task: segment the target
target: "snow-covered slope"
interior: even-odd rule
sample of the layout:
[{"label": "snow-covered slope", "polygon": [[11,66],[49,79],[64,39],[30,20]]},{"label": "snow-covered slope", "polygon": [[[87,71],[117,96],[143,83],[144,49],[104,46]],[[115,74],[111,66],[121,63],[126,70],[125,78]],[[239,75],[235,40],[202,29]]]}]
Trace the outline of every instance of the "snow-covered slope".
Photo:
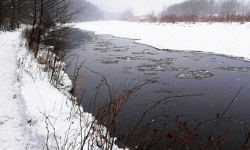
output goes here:
[{"label": "snow-covered slope", "polygon": [[[102,133],[93,132],[93,128],[100,129],[105,133],[105,127],[97,124],[94,117],[90,114],[83,112],[82,107],[78,106],[69,92],[71,82],[66,74],[60,69],[60,75],[63,79],[63,83],[58,90],[51,84],[50,75],[46,69],[44,64],[38,63],[38,60],[34,58],[34,54],[26,49],[25,41],[20,39],[20,31],[13,32],[0,33],[0,84],[1,82],[0,91],[0,150],[38,150],[79,149],[87,150],[90,146],[92,150],[105,149],[106,146],[99,144],[103,142]],[[116,150],[120,149],[114,144],[113,149]],[[40,51],[39,55],[48,51]]]},{"label": "snow-covered slope", "polygon": [[182,23],[176,24],[164,23],[160,24],[152,23],[137,23],[133,22],[111,21],[102,21],[98,22],[89,22],[79,23],[74,27],[86,30],[93,31],[99,34],[110,34],[117,37],[121,37],[133,39],[136,39],[135,43],[140,43],[148,45],[160,49],[181,50],[196,51],[200,51],[212,53],[221,54],[237,57],[243,57],[249,60],[250,58],[250,23],[248,23],[241,25],[238,23],[229,24],[223,23],[214,23],[210,25],[209,23],[198,23],[194,24]]}]

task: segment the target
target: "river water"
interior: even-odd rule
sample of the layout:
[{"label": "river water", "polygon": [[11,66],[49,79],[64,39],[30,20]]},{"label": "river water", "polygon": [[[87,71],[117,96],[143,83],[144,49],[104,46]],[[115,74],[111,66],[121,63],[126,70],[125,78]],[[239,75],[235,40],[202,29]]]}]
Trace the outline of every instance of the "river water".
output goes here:
[{"label": "river water", "polygon": [[[73,29],[74,34],[71,35],[69,41],[76,45],[67,55],[66,61],[69,65],[66,71],[71,78],[74,76],[76,59],[79,55],[78,66],[84,62],[80,70],[83,83],[79,87],[78,94],[80,95],[84,92],[84,96],[82,104],[85,111],[93,113],[94,105],[101,106],[107,102],[108,97],[107,88],[103,87],[98,94],[98,102],[96,102],[95,96],[96,88],[103,78],[83,67],[88,68],[105,76],[112,89],[112,93],[118,97],[124,90],[128,90],[139,83],[141,83],[153,78],[153,82],[144,86],[127,100],[116,120],[117,132],[116,136],[118,145],[122,146],[127,135],[135,125],[146,110],[160,100],[169,96],[194,95],[194,96],[179,98],[172,98],[162,102],[149,112],[145,117],[142,123],[153,122],[147,134],[153,134],[154,130],[164,128],[171,133],[176,129],[176,118],[187,123],[190,129],[195,128],[199,123],[206,122],[197,128],[197,134],[203,138],[207,137],[212,130],[215,130],[212,139],[218,137],[230,129],[229,133],[222,137],[221,142],[223,147],[229,149],[241,148],[245,141],[245,128],[244,124],[250,120],[250,113],[249,109],[250,105],[250,63],[243,60],[229,57],[198,52],[191,52],[164,50],[160,50],[144,45],[134,43],[134,40],[114,37],[107,35],[96,35],[91,32]],[[242,89],[237,97],[215,129],[213,128],[217,120],[213,118],[220,117],[230,104],[238,91],[242,86]],[[169,141],[164,141],[152,147],[159,149],[167,145]],[[156,119],[152,119],[159,114],[163,114]]]}]

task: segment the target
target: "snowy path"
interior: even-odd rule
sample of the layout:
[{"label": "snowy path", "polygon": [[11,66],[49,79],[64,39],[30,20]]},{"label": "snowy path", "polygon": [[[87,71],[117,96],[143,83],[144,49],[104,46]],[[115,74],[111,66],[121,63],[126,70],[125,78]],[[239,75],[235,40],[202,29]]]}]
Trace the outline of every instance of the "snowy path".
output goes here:
[{"label": "snowy path", "polygon": [[0,150],[15,150],[19,149],[21,150],[25,149],[28,140],[28,134],[26,126],[28,125],[26,120],[23,115],[22,110],[23,112],[23,105],[20,93],[18,78],[16,72],[16,55],[19,49],[19,40],[20,32],[16,32],[0,33],[0,98]]}]

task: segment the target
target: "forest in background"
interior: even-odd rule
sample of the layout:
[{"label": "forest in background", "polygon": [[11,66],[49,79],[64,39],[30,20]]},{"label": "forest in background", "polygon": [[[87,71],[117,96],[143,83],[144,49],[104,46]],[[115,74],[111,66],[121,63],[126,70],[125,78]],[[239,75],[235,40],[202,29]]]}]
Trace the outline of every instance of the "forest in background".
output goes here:
[{"label": "forest in background", "polygon": [[[168,7],[164,7],[159,16],[160,20],[163,22],[195,22],[199,21],[206,22],[240,22],[244,23],[246,21],[250,21],[250,1],[248,0],[189,0],[181,3],[175,4]],[[155,17],[154,13],[151,13],[150,17],[151,19]]]},{"label": "forest in background", "polygon": [[131,7],[129,7],[123,11],[120,15],[119,20],[137,21],[144,22],[144,21],[155,22],[168,22],[172,23],[183,22],[239,22],[244,23],[250,21],[250,0],[186,0],[186,1],[168,6],[167,8],[166,5],[158,15],[152,7],[151,11],[147,15],[135,16],[134,11]]}]

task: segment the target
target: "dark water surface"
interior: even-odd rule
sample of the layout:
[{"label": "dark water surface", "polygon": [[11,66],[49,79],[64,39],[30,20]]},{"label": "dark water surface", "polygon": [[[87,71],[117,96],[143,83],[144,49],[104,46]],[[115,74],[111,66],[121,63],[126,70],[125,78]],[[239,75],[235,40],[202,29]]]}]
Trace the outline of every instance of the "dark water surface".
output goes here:
[{"label": "dark water surface", "polygon": [[[222,137],[223,148],[232,149],[240,148],[244,145],[245,135],[245,123],[250,121],[250,63],[245,61],[217,55],[178,51],[158,50],[149,46],[137,44],[132,40],[113,37],[109,35],[95,35],[91,32],[81,31],[77,29],[73,29],[75,33],[71,37],[69,41],[79,44],[67,56],[79,55],[78,65],[85,60],[83,66],[89,68],[103,75],[107,76],[107,80],[113,88],[113,95],[118,88],[117,97],[123,90],[131,88],[139,82],[154,78],[154,82],[145,86],[139,91],[129,98],[122,109],[120,114],[117,119],[117,144],[122,146],[126,136],[135,125],[143,113],[151,106],[160,100],[168,96],[189,95],[198,95],[193,97],[173,98],[162,102],[149,112],[145,117],[143,123],[151,121],[152,125],[148,134],[153,134],[154,129],[159,129],[166,126],[170,133],[176,125],[174,120],[177,115],[182,122],[187,122],[189,128],[191,129],[200,123],[220,116],[227,108],[233,99],[240,87],[243,87],[236,99],[224,116],[229,118],[221,120],[214,133],[211,138],[215,138],[227,131],[231,129],[229,133]],[[82,67],[81,71],[83,74],[83,83],[78,92],[80,95],[85,89],[84,98],[82,104],[86,112],[93,112],[93,108],[95,96],[96,86],[101,82],[102,78],[98,75]],[[213,128],[217,120],[213,120],[203,124],[197,129],[197,133],[202,137],[207,137]],[[99,92],[98,99],[100,105],[106,102],[108,98],[107,91],[103,85],[103,89]],[[66,72],[72,77],[74,74],[76,59],[74,59]],[[169,145],[166,140],[153,148],[158,149],[163,145]],[[156,119],[152,118],[162,113],[164,114]],[[70,59],[65,61],[69,63]]]}]

